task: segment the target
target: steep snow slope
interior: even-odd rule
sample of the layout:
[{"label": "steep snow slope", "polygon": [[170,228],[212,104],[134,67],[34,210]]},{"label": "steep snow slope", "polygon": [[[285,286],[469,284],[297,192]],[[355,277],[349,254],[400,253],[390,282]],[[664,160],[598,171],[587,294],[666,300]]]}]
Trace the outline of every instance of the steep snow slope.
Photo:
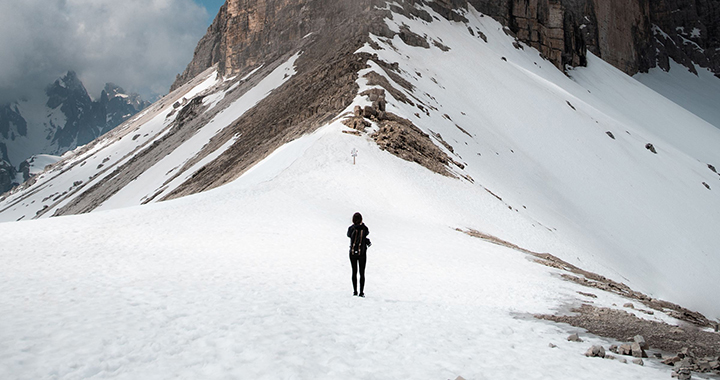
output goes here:
[{"label": "steep snow slope", "polygon": [[[537,220],[536,228],[547,228],[573,247],[562,252],[530,238],[525,226],[505,229],[501,235],[541,250],[549,250],[578,265],[608,275],[661,298],[666,298],[717,316],[720,311],[710,300],[720,289],[713,269],[718,263],[714,236],[720,220],[719,176],[707,167],[720,161],[720,132],[713,126],[591,55],[588,67],[570,71],[569,78],[551,67],[531,49],[516,49],[497,23],[470,10],[471,27],[483,32],[489,42],[469,33],[466,25],[438,20],[431,24],[397,15],[388,24],[397,31],[403,23],[416,33],[450,47],[447,53],[432,45],[429,49],[407,46],[397,36],[392,42],[376,37],[380,58],[388,62],[398,62],[401,75],[416,87],[407,95],[424,104],[428,113],[393,99],[388,109],[413,120],[423,131],[439,133],[454,149],[455,158],[467,164],[464,171],[529,220]],[[644,146],[652,143],[659,154],[653,154]]]},{"label": "steep snow slope", "polygon": [[[65,159],[29,184],[0,200],[0,213],[5,221],[51,216],[60,209],[81,202],[86,193],[107,185],[106,181],[126,175],[133,176],[124,186],[111,193],[99,206],[104,209],[136,205],[158,199],[164,194],[169,193],[206,163],[220,155],[229,144],[225,145],[190,167],[184,165],[192,159],[219,133],[294,74],[293,63],[298,58],[297,53],[284,64],[277,67],[253,87],[237,98],[228,99],[226,107],[218,112],[217,105],[240,84],[250,78],[250,75],[230,86],[217,76],[217,71],[210,69],[191,82],[167,96],[111,133],[81,149],[66,154]],[[168,152],[161,152],[159,157],[138,173],[133,173],[136,168],[124,170],[126,166],[172,136],[183,133],[187,134],[177,137],[183,141]],[[198,130],[183,131],[183,120],[201,106],[204,113],[217,113]],[[201,100],[193,104],[192,99]]]},{"label": "steep snow slope", "polygon": [[649,73],[638,73],[634,78],[676,103],[699,116],[716,127],[720,128],[720,110],[717,105],[720,97],[720,78],[715,77],[713,73],[706,69],[696,66],[697,76],[684,67],[670,60],[670,71],[664,71],[659,68],[652,69]]}]

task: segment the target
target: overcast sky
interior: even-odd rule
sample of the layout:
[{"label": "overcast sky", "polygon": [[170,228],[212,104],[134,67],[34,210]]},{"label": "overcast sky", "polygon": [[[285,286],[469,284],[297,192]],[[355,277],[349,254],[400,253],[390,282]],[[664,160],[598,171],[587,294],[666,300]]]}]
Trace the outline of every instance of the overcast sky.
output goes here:
[{"label": "overcast sky", "polygon": [[130,92],[137,92],[149,99],[166,93],[178,73],[182,72],[191,59],[195,46],[225,0],[2,0],[0,4],[0,103],[36,95],[69,70],[76,71],[93,98],[97,98],[106,82],[113,82]]}]

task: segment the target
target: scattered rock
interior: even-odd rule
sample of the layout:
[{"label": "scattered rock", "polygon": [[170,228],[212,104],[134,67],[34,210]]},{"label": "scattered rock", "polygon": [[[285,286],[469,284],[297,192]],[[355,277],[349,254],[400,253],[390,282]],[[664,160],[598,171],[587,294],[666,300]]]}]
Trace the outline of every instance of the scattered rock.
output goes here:
[{"label": "scattered rock", "polygon": [[711,188],[706,182],[702,182],[703,185],[709,190],[711,190]]},{"label": "scattered rock", "polygon": [[624,358],[618,358],[618,361],[622,363],[627,364],[627,360]]},{"label": "scattered rock", "polygon": [[551,348],[556,348],[557,346],[555,344],[551,343],[550,342],[548,346]]},{"label": "scattered rock", "polygon": [[691,370],[686,368],[682,368],[678,370],[673,372],[672,375],[673,378],[677,378],[680,380],[690,380],[691,378]]},{"label": "scattered rock", "polygon": [[673,357],[667,358],[661,361],[662,364],[673,366],[676,364],[674,363],[680,362],[682,359],[680,357],[677,356]]},{"label": "scattered rock", "polygon": [[633,303],[625,303],[623,306],[623,307],[628,308],[634,309],[634,307]]},{"label": "scattered rock", "polygon": [[644,350],[642,348],[640,344],[636,342],[631,343],[632,356],[633,356],[637,358],[646,358],[648,357]]},{"label": "scattered rock", "polygon": [[610,351],[617,354],[619,353],[618,350],[618,346],[613,344],[613,345],[610,346],[609,351]]},{"label": "scattered rock", "polygon": [[576,110],[576,108],[568,101],[565,102],[574,110]]},{"label": "scattered rock", "polygon": [[626,344],[628,343],[620,345],[620,346],[617,353],[621,355],[631,356],[632,354],[632,344]]},{"label": "scattered rock", "polygon": [[[361,117],[353,117],[351,118],[347,118],[341,121],[343,124],[352,129],[359,132],[364,132],[366,128],[371,126],[370,122]],[[354,134],[356,133],[351,133]]]},{"label": "scattered rock", "polygon": [[501,57],[501,60],[507,62],[507,61],[506,57]]},{"label": "scattered rock", "polygon": [[711,164],[709,164],[707,165],[709,169],[715,173],[717,173],[717,171],[715,167]]},{"label": "scattered rock", "polygon": [[604,358],[605,356],[605,350],[603,346],[597,345],[595,345],[588,349],[588,350],[585,354],[586,357],[599,357]]},{"label": "scattered rock", "polygon": [[431,48],[429,44],[425,38],[411,31],[407,25],[403,25],[400,29],[399,36],[404,43],[410,46],[421,47],[427,49]]},{"label": "scattered rock", "polygon": [[684,334],[685,332],[684,330],[678,327],[672,327],[669,332],[675,334]]},{"label": "scattered rock", "polygon": [[[454,161],[444,152],[439,147],[433,143],[429,136],[423,132],[410,121],[388,112],[382,112],[378,120],[379,126],[379,130],[371,135],[371,136],[380,148],[408,161],[417,163],[437,173],[447,176],[455,177],[448,169],[449,164],[453,164],[459,167],[461,164]],[[367,118],[367,106],[365,110]]]},{"label": "scattered rock", "polygon": [[692,357],[693,355],[689,348],[687,347],[683,347],[678,354],[679,357],[683,358],[688,357]]},{"label": "scattered rock", "polygon": [[639,335],[635,335],[633,339],[634,342],[638,343],[642,350],[643,349],[644,350],[649,349],[649,347],[645,340],[643,336]]},{"label": "scattered rock", "polygon": [[613,133],[609,131],[606,132],[606,133],[608,136],[614,140],[615,140],[615,137]]},{"label": "scattered rock", "polygon": [[577,333],[576,333],[569,335],[567,339],[568,341],[577,342],[583,342],[583,341],[579,336]]},{"label": "scattered rock", "polygon": [[657,154],[657,152],[653,144],[651,143],[647,143],[645,146],[645,148],[652,152],[652,153]]},{"label": "scattered rock", "polygon": [[487,37],[483,32],[479,31],[478,30],[478,34],[481,39],[483,39],[483,40],[486,44],[488,41]]},{"label": "scattered rock", "polygon": [[434,40],[433,41],[433,45],[437,47],[444,52],[450,51],[451,50],[450,47],[447,46],[438,41]]},{"label": "scattered rock", "polygon": [[634,359],[632,360],[633,364],[640,365],[640,366],[644,366],[644,363],[642,359],[638,358],[639,359]]},{"label": "scattered rock", "polygon": [[654,355],[653,356],[658,359],[662,359],[663,358],[662,353],[656,352],[652,354]]},{"label": "scattered rock", "polygon": [[591,293],[587,293],[578,291],[578,293],[584,296],[592,298],[597,298],[597,295]]},{"label": "scattered rock", "polygon": [[616,357],[610,354],[606,354],[604,358],[610,360],[615,360],[616,358]]}]

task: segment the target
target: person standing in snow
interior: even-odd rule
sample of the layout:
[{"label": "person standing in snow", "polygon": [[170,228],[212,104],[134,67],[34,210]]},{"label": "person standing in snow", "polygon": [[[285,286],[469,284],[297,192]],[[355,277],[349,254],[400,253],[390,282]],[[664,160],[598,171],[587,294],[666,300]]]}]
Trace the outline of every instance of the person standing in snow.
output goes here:
[{"label": "person standing in snow", "polygon": [[[362,215],[359,213],[355,213],[352,218],[353,224],[348,228],[347,235],[350,239],[350,258],[352,269],[352,279],[354,291],[353,295],[356,296],[364,297],[364,293],[366,258],[366,253],[367,247],[371,245],[370,241],[366,238],[369,234],[369,229],[362,221]],[[358,295],[357,282],[357,276],[358,268],[360,273],[360,292]]]}]

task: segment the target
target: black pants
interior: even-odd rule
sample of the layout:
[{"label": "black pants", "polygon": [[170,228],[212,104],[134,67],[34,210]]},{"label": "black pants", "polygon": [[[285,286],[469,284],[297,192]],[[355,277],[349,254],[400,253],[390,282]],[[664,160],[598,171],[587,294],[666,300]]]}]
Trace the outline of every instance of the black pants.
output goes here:
[{"label": "black pants", "polygon": [[359,262],[360,282],[360,294],[364,293],[365,275],[366,260],[367,256],[365,255],[354,255],[350,254],[350,259],[352,267],[352,279],[354,291],[357,292],[357,280],[358,264]]}]

